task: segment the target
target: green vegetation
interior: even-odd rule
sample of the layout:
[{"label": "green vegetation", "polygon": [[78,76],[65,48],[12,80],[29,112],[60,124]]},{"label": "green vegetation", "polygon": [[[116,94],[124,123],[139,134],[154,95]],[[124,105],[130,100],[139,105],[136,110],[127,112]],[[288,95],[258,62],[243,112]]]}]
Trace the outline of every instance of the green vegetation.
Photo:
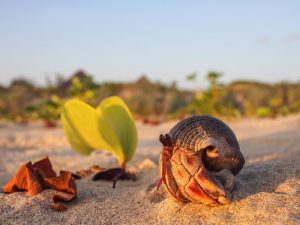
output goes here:
[{"label": "green vegetation", "polygon": [[131,110],[135,118],[156,123],[170,119],[178,118],[182,118],[190,114],[209,114],[217,116],[234,117],[248,116],[265,117],[269,117],[284,116],[293,113],[300,112],[300,82],[296,83],[280,82],[282,83],[269,84],[250,81],[238,81],[228,84],[224,84],[219,80],[224,75],[218,72],[212,71],[207,74],[206,78],[209,84],[206,90],[201,90],[197,87],[201,85],[197,82],[198,74],[192,73],[186,76],[187,80],[193,82],[195,91],[179,90],[175,82],[168,85],[157,82],[152,82],[143,74],[137,81],[128,83],[96,83],[91,76],[79,71],[66,81],[60,77],[53,83],[49,82],[47,87],[37,87],[32,82],[22,79],[14,80],[9,87],[0,87],[0,117],[18,122],[25,122],[29,120],[42,119],[47,126],[54,126],[59,117],[64,102],[72,98],[76,98],[85,102],[94,107],[100,102],[107,97],[115,95],[120,97],[124,100]]},{"label": "green vegetation", "polygon": [[188,113],[197,114],[208,114],[222,116],[237,116],[241,115],[240,111],[237,109],[235,99],[234,97],[229,95],[227,87],[220,83],[219,79],[222,75],[222,73],[212,71],[207,74],[206,78],[209,82],[209,86],[207,90],[203,92],[196,91],[192,100],[188,105]]},{"label": "green vegetation", "polygon": [[259,118],[263,118],[270,117],[272,115],[270,109],[271,108],[265,107],[260,107],[257,109],[257,113],[256,113]]},{"label": "green vegetation", "polygon": [[29,114],[31,119],[42,119],[47,127],[52,127],[56,126],[56,121],[60,118],[61,110],[63,103],[63,101],[58,97],[54,95],[49,98],[49,99],[42,101],[37,104],[33,105],[28,105],[25,109],[25,111]]},{"label": "green vegetation", "polygon": [[74,150],[85,155],[89,155],[94,150],[99,150],[103,149],[109,151],[117,157],[120,167],[125,168],[125,163],[132,158],[135,152],[137,144],[137,131],[134,120],[128,108],[121,98],[113,96],[103,100],[96,109],[93,108],[87,104],[80,100],[74,99],[67,101],[63,107],[61,119],[66,136]]}]

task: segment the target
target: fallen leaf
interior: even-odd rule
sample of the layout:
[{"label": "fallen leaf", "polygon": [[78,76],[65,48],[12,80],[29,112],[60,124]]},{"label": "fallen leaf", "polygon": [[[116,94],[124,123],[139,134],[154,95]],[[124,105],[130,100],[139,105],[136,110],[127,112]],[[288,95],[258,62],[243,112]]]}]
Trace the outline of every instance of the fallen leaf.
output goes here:
[{"label": "fallen leaf", "polygon": [[77,197],[76,196],[77,191],[75,182],[72,177],[72,173],[67,171],[62,171],[58,177],[53,169],[50,161],[48,157],[46,157],[33,164],[29,162],[21,166],[13,178],[4,186],[3,191],[5,193],[10,193],[20,191],[27,191],[27,194],[31,196],[38,194],[46,189],[50,189],[57,190],[53,196],[53,204],[51,204],[51,208],[60,211],[66,210],[66,207],[56,202],[61,201],[70,201]]},{"label": "fallen leaf", "polygon": [[73,173],[72,172],[72,177],[75,179],[81,179],[90,175],[94,173],[97,173],[105,170],[104,168],[97,166],[99,165],[94,165],[89,168],[90,169],[84,170],[85,169],[76,172],[75,174]]},{"label": "fallen leaf", "polygon": [[121,179],[122,180],[131,180],[135,181],[136,179],[136,177],[134,173],[127,172],[124,168],[113,168],[102,171],[101,171],[95,174],[93,178],[93,181],[100,180],[104,180],[113,181],[113,186],[111,187],[115,188],[115,187],[117,180]]},{"label": "fallen leaf", "polygon": [[60,201],[61,200],[65,201],[69,201],[76,197],[76,186],[75,182],[72,178],[72,173],[70,172],[65,171],[61,171],[60,175],[56,177],[50,178],[45,178],[45,179],[49,185],[50,185],[51,189],[59,191],[55,194],[53,198],[54,202]]}]

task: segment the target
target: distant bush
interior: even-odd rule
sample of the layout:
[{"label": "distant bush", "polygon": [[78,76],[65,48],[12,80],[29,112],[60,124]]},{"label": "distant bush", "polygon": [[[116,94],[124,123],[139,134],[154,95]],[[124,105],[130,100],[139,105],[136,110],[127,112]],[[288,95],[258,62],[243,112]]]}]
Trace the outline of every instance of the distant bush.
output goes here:
[{"label": "distant bush", "polygon": [[300,99],[298,100],[297,100],[291,103],[291,104],[290,108],[291,112],[300,112]]},{"label": "distant bush", "polygon": [[256,115],[260,118],[264,118],[273,116],[272,115],[271,110],[267,107],[259,107],[257,110]]},{"label": "distant bush", "polygon": [[288,107],[286,106],[284,106],[280,108],[280,114],[283,116],[287,116],[290,112]]},{"label": "distant bush", "polygon": [[61,110],[63,105],[63,101],[58,97],[57,96],[53,96],[50,98],[45,100],[38,103],[34,105],[30,105],[25,108],[26,112],[29,114],[31,119],[42,119],[47,127],[52,127],[56,126],[56,121],[60,118]]}]

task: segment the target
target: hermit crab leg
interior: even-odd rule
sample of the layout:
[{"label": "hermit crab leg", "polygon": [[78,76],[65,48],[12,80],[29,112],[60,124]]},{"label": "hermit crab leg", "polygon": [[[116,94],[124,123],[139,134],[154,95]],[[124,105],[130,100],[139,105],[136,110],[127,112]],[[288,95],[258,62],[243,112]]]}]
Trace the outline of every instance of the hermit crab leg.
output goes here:
[{"label": "hermit crab leg", "polygon": [[161,134],[159,138],[160,142],[164,145],[161,156],[161,160],[160,160],[162,164],[161,167],[161,176],[159,181],[157,185],[157,190],[159,189],[163,181],[164,183],[165,181],[167,161],[169,161],[172,155],[172,148],[173,144],[169,135],[167,133],[165,136]]},{"label": "hermit crab leg", "polygon": [[165,182],[166,170],[166,165],[167,161],[169,161],[171,157],[170,153],[169,153],[168,149],[164,148],[162,153],[161,160],[162,164],[161,169],[162,167],[161,172],[161,176],[159,181],[157,185],[157,189],[158,191],[161,185],[163,181],[164,182]]}]

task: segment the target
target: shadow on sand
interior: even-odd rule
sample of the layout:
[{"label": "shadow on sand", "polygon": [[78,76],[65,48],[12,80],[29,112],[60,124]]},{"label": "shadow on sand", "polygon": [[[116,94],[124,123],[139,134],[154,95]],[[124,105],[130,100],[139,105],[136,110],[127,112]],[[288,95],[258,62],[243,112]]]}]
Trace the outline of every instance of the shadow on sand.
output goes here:
[{"label": "shadow on sand", "polygon": [[[300,153],[299,138],[300,134],[299,130],[295,131],[289,131],[278,133],[257,138],[242,140],[240,143],[242,151],[246,159],[246,165],[239,174],[235,177],[235,188],[233,192],[234,197],[237,201],[260,192],[276,193],[280,194],[280,191],[277,191],[278,186],[287,180],[293,178],[300,178]],[[260,145],[263,148],[259,149]]]}]

